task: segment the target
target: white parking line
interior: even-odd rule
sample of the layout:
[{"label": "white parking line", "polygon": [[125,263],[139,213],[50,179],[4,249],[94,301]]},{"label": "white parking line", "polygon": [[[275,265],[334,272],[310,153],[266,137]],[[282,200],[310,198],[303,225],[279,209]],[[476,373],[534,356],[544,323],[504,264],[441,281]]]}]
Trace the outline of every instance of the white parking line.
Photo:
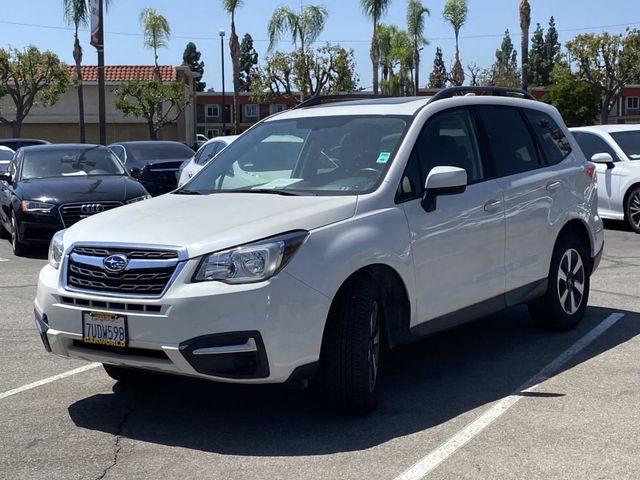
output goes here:
[{"label": "white parking line", "polygon": [[410,468],[398,476],[395,480],[418,480],[424,478],[445,460],[462,447],[503,414],[523,397],[522,393],[532,391],[541,383],[555,374],[573,357],[586,347],[607,330],[625,316],[621,313],[614,313],[609,316],[540,371],[509,396],[504,398],[438,448],[429,453]]},{"label": "white parking line", "polygon": [[69,377],[76,374],[91,370],[102,365],[99,363],[90,363],[90,364],[53,376],[4,392],[0,394],[0,400],[12,396],[38,387],[50,383]]},{"label": "white parking line", "polygon": [[0,262],[6,262],[9,260],[6,258],[0,257]]}]

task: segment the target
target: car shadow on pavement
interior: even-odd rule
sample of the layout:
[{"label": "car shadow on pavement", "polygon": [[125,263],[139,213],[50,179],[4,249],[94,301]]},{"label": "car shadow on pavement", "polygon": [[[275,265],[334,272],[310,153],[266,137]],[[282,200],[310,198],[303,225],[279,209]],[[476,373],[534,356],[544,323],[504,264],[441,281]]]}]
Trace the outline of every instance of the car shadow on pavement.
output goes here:
[{"label": "car shadow on pavement", "polygon": [[[320,394],[313,390],[290,390],[279,387],[228,385],[161,375],[148,384],[125,388],[116,383],[112,393],[94,395],[69,406],[70,417],[78,427],[120,435],[130,439],[223,454],[250,456],[282,456],[321,455],[367,449],[397,438],[437,426],[478,408],[482,411],[491,403],[511,394],[615,310],[591,306],[579,328],[569,332],[551,333],[537,329],[523,306],[431,337],[385,354],[378,410],[368,416],[353,417],[334,414],[327,410]],[[563,367],[569,369],[617,346],[640,334],[639,314],[623,311],[626,316]],[[521,394],[539,401],[550,401],[567,393],[542,388]]]}]

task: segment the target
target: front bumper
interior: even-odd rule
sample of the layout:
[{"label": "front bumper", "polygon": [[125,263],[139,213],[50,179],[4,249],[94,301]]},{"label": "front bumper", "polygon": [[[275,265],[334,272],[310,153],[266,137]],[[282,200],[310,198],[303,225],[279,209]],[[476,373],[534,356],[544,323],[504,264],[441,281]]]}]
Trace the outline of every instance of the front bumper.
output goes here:
[{"label": "front bumper", "polygon": [[[53,354],[119,366],[145,369],[235,383],[284,383],[297,371],[319,360],[323,332],[331,300],[283,272],[266,282],[243,285],[229,285],[219,282],[189,283],[189,279],[198,263],[197,259],[189,261],[162,298],[151,299],[107,297],[67,291],[61,287],[58,270],[46,265],[40,273],[35,309],[38,330]],[[127,316],[129,344],[127,348],[91,346],[82,342],[82,311],[113,312]]]},{"label": "front bumper", "polygon": [[23,243],[35,245],[48,245],[56,232],[65,228],[57,212],[57,207],[49,214],[40,214],[20,213],[16,214],[16,219],[18,223],[18,238]]}]

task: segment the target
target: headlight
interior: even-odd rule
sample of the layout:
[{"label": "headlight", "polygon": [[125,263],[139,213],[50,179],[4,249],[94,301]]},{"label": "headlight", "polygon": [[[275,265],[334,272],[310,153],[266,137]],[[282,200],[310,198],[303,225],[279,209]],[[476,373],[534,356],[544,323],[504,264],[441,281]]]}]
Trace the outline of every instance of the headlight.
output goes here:
[{"label": "headlight", "polygon": [[63,240],[64,230],[56,232],[52,239],[49,247],[48,258],[49,264],[56,269],[58,269],[60,265],[64,253],[64,249]]},{"label": "headlight", "polygon": [[49,213],[56,205],[37,201],[23,200],[21,203],[21,211],[31,213]]},{"label": "headlight", "polygon": [[130,204],[145,200],[152,198],[151,195],[147,194],[145,194],[145,195],[134,198],[127,201],[125,202],[128,204]]},{"label": "headlight", "polygon": [[193,278],[193,282],[210,281],[220,281],[231,284],[258,282],[268,279],[283,269],[307,237],[309,232],[303,231],[296,231],[270,238],[254,243],[210,254],[203,257]]}]

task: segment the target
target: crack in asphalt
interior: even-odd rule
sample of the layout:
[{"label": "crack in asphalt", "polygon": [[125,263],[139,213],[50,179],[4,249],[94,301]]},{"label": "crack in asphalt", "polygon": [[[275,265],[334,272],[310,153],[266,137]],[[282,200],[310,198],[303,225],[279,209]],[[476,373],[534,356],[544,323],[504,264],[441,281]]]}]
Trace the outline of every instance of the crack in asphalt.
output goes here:
[{"label": "crack in asphalt", "polygon": [[137,405],[134,404],[125,414],[122,420],[118,426],[116,432],[112,435],[114,435],[114,441],[113,448],[114,446],[113,460],[111,464],[106,467],[103,471],[95,480],[103,480],[108,473],[112,468],[116,466],[118,459],[122,446],[120,442],[122,437],[122,432],[126,423],[137,408]]}]

